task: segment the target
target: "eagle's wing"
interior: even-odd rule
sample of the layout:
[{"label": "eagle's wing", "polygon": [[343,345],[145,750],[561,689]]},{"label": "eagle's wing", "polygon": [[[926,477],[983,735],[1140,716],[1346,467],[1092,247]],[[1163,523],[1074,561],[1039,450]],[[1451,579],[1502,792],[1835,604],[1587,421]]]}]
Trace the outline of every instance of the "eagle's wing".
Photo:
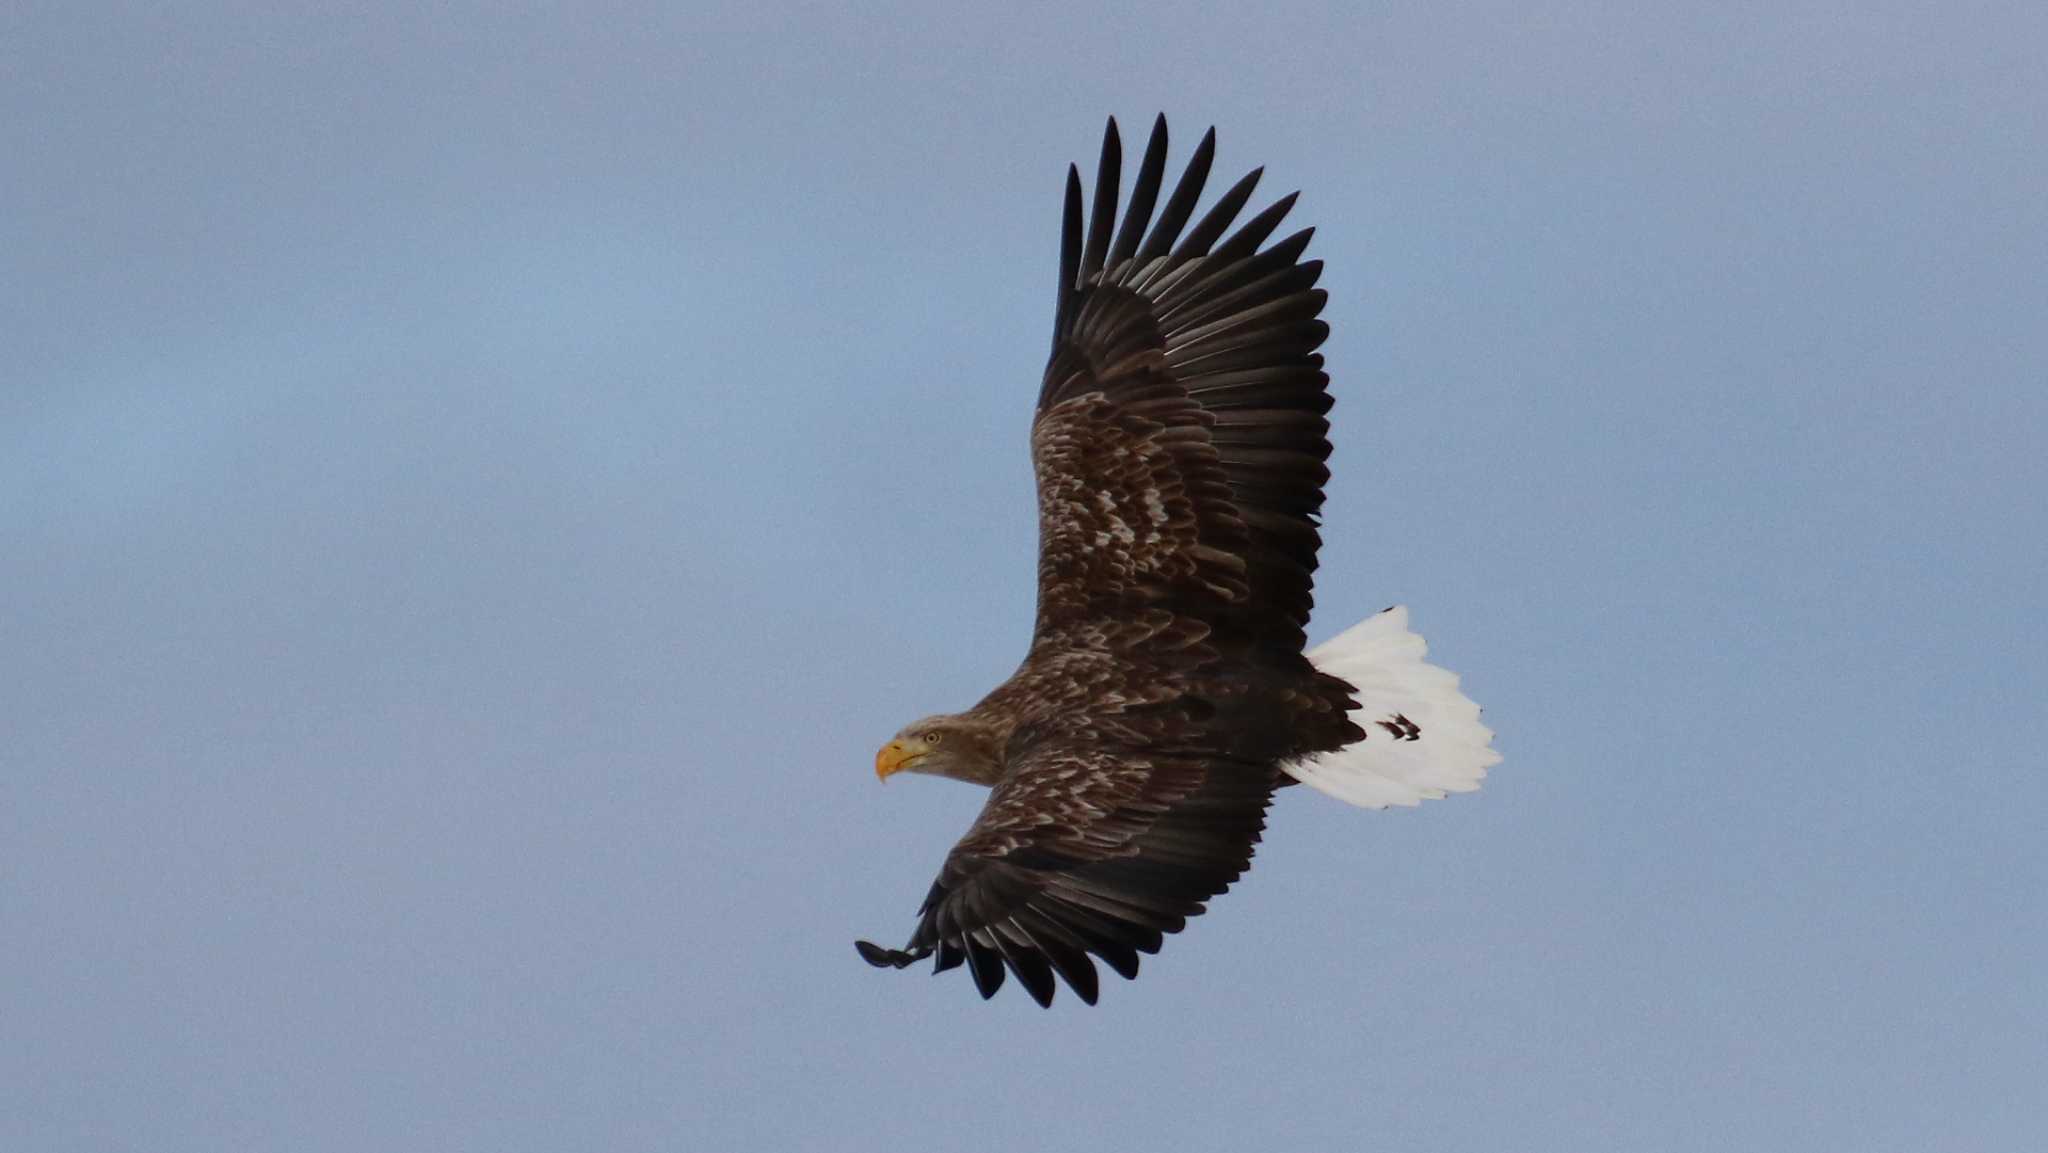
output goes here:
[{"label": "eagle's wing", "polygon": [[1032,445],[1042,519],[1037,644],[1056,640],[1089,622],[1164,607],[1220,630],[1219,642],[1245,641],[1298,654],[1309,615],[1329,443],[1327,378],[1317,349],[1326,337],[1319,261],[1300,260],[1313,231],[1305,229],[1260,252],[1296,199],[1287,195],[1223,239],[1261,175],[1256,170],[1231,187],[1190,230],[1187,226],[1214,157],[1214,130],[1205,136],[1155,224],[1150,219],[1166,161],[1164,117],[1155,124],[1122,225],[1111,234],[1122,157],[1114,120],[1109,125],[1084,242],[1079,172],[1069,168],[1054,340],[1034,419]]},{"label": "eagle's wing", "polygon": [[937,952],[935,972],[966,963],[982,996],[991,997],[1004,982],[1006,966],[1041,1005],[1050,1005],[1057,973],[1087,1004],[1097,1001],[1098,983],[1091,953],[1126,978],[1136,977],[1140,953],[1151,953],[1245,871],[1259,837],[1274,782],[1264,774],[1175,753],[1054,740],[1035,743],[994,790],[975,824],[949,854],[920,911],[919,923],[905,949],[895,951],[859,941],[860,954],[876,966],[903,967]]},{"label": "eagle's wing", "polygon": [[[1248,667],[1312,676],[1301,652],[1316,556],[1330,400],[1317,348],[1325,337],[1318,262],[1301,262],[1309,230],[1259,251],[1294,201],[1288,196],[1223,239],[1259,176],[1244,177],[1187,231],[1213,157],[1213,131],[1204,138],[1156,223],[1150,221],[1165,166],[1164,118],[1155,125],[1122,226],[1112,232],[1122,156],[1112,120],[1084,239],[1079,173],[1068,173],[1056,332],[1031,435],[1042,520],[1038,623],[1025,667],[989,700],[1017,719],[1006,772],[973,827],[947,858],[905,950],[860,946],[872,964],[901,966],[936,952],[940,969],[966,962],[985,997],[1002,983],[1006,966],[1042,1004],[1050,1001],[1056,973],[1091,1003],[1097,988],[1091,953],[1125,976],[1247,867],[1277,778],[1270,754],[1247,748],[1215,701],[1181,687]],[[1337,700],[1283,700],[1345,724],[1341,681]]]}]

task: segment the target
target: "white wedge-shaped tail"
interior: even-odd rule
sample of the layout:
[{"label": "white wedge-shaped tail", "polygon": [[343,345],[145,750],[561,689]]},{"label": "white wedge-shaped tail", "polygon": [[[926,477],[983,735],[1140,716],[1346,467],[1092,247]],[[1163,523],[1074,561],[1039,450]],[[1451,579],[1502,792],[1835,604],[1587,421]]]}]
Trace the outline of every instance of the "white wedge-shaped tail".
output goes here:
[{"label": "white wedge-shaped tail", "polygon": [[1422,800],[1477,790],[1489,767],[1502,759],[1490,746],[1493,734],[1480,720],[1480,707],[1461,692],[1457,675],[1427,662],[1424,638],[1408,630],[1407,608],[1398,605],[1361,622],[1307,653],[1312,665],[1353,685],[1358,706],[1349,716],[1368,736],[1346,747],[1281,765],[1291,776],[1325,793],[1360,807],[1415,806]]}]

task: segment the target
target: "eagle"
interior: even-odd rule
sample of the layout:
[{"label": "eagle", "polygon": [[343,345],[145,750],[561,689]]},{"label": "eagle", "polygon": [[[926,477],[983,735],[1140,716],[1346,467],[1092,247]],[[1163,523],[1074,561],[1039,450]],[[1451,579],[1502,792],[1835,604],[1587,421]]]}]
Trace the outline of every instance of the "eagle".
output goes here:
[{"label": "eagle", "polygon": [[935,956],[934,973],[965,965],[984,999],[1013,975],[1040,1005],[1050,1006],[1059,980],[1091,1006],[1099,995],[1096,960],[1125,978],[1248,868],[1275,790],[1298,781],[1358,806],[1377,808],[1474,790],[1500,755],[1455,675],[1430,663],[1401,606],[1378,613],[1312,650],[1305,647],[1330,447],[1321,261],[1303,259],[1312,228],[1267,245],[1299,194],[1285,196],[1231,231],[1263,172],[1249,172],[1189,228],[1213,162],[1215,130],[1205,134],[1156,217],[1169,140],[1164,115],[1156,121],[1118,224],[1122,148],[1115,119],[1108,122],[1086,225],[1079,169],[1067,170],[1054,333],[1029,432],[1039,514],[1037,613],[1031,646],[1017,671],[966,712],[922,718],[898,731],[875,756],[879,779],[908,771],[988,787],[986,805],[943,862],[903,949],[855,943],[873,966],[896,969]]}]

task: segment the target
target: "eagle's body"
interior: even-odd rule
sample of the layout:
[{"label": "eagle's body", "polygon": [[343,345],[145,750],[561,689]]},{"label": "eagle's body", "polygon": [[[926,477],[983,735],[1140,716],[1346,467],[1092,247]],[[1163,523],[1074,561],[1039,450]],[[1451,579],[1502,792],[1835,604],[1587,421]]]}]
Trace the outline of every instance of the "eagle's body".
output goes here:
[{"label": "eagle's body", "polygon": [[1016,673],[966,713],[917,721],[881,751],[877,772],[922,771],[993,786],[984,811],[948,856],[904,951],[860,944],[871,963],[899,967],[936,952],[940,969],[966,962],[985,997],[1012,971],[1041,1004],[1050,1002],[1056,974],[1092,1003],[1098,990],[1091,954],[1125,975],[1248,867],[1274,789],[1298,777],[1353,802],[1378,806],[1474,786],[1497,755],[1453,676],[1427,664],[1399,609],[1375,617],[1310,655],[1304,651],[1329,446],[1318,261],[1301,262],[1309,230],[1259,250],[1294,201],[1291,195],[1224,237],[1260,174],[1241,180],[1183,237],[1214,153],[1211,132],[1148,232],[1165,165],[1164,118],[1156,124],[1121,228],[1114,227],[1121,146],[1111,121],[1085,235],[1078,173],[1069,169],[1055,338],[1031,431],[1040,513],[1039,608],[1032,646]]}]

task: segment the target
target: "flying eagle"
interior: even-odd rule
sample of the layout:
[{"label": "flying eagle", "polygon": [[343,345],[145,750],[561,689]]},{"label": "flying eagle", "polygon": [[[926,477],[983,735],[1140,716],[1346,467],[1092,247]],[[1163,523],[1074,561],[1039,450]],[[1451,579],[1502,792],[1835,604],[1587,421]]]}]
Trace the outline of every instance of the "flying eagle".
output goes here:
[{"label": "flying eagle", "polygon": [[1109,121],[1085,231],[1079,171],[1067,173],[1055,330],[1030,432],[1039,508],[1038,613],[1030,649],[1016,673],[964,714],[931,716],[904,727],[876,755],[877,776],[923,772],[992,788],[984,809],[944,861],[903,950],[856,943],[867,962],[897,969],[936,954],[934,972],[965,964],[984,999],[1012,974],[1044,1006],[1061,978],[1088,1004],[1098,999],[1097,958],[1125,978],[1248,867],[1275,789],[1298,780],[1368,809],[1473,790],[1500,755],[1454,674],[1429,664],[1402,608],[1388,609],[1305,653],[1332,400],[1318,347],[1326,340],[1319,261],[1302,261],[1312,228],[1261,249],[1296,200],[1289,194],[1227,235],[1262,173],[1251,171],[1187,229],[1213,162],[1214,130],[1205,135],[1154,223],[1168,146],[1164,116],[1155,123],[1120,225],[1116,223],[1122,156],[1115,120]]}]

